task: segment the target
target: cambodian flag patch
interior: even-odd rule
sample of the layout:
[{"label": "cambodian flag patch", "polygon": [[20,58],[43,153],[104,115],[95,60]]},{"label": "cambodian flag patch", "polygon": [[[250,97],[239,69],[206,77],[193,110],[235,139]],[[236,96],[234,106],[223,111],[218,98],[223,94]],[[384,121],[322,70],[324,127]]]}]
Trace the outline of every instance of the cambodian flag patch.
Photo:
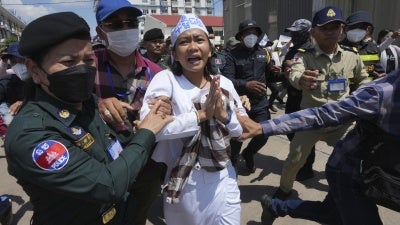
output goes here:
[{"label": "cambodian flag patch", "polygon": [[69,153],[67,148],[61,143],[57,141],[51,140],[47,140],[37,145],[33,151],[32,156],[34,163],[40,168],[44,170],[51,171],[59,170],[64,167],[67,163],[69,159]]}]

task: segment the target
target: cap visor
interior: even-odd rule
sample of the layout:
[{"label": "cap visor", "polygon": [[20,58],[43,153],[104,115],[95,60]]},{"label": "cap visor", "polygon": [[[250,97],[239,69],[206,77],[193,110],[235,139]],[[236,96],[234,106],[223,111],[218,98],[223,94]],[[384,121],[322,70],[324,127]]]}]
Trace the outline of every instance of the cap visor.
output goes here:
[{"label": "cap visor", "polygon": [[285,28],[285,30],[283,31],[288,32],[294,32],[302,30],[302,29],[294,27],[288,27],[290,28]]},{"label": "cap visor", "polygon": [[316,24],[316,26],[321,27],[319,26],[323,26],[329,23],[338,22],[345,24],[346,24],[344,20],[337,19],[335,20],[331,20],[326,22],[322,24]]},{"label": "cap visor", "polygon": [[370,25],[368,26],[374,26],[372,24],[368,22],[358,21],[357,22],[349,23],[345,24],[348,26],[355,25],[353,24],[365,23]]},{"label": "cap visor", "polygon": [[119,8],[113,11],[111,11],[107,14],[101,18],[101,21],[103,21],[113,14],[121,10],[127,10],[131,11],[134,16],[137,17],[142,16],[142,11],[134,7],[128,6],[120,8]]}]

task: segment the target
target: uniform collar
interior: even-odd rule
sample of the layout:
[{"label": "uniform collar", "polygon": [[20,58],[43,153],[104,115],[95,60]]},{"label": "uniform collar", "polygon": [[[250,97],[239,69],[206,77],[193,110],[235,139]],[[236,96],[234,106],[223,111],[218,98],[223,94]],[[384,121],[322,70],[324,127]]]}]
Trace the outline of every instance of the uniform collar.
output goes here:
[{"label": "uniform collar", "polygon": [[[326,55],[327,54],[323,52],[320,48],[318,44],[319,43],[314,43],[315,55],[318,56],[322,55]],[[336,46],[337,46],[335,51],[333,55],[336,55],[343,52],[343,49],[338,45],[340,44],[336,44]]]},{"label": "uniform collar", "polygon": [[[36,89],[36,94],[35,101],[41,106],[43,110],[48,112],[50,114],[55,118],[61,122],[66,126],[69,127],[76,117],[77,115],[80,111],[67,104],[64,103],[56,99],[49,95],[38,86]],[[83,108],[85,108],[85,105],[89,104],[94,101],[93,96],[90,100],[83,102]]]}]

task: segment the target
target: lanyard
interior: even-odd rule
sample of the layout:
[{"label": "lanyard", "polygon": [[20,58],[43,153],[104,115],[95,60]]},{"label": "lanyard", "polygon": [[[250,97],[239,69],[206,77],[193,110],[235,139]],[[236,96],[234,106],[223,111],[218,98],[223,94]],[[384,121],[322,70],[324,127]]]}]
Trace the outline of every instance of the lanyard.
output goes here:
[{"label": "lanyard", "polygon": [[[128,96],[133,93],[130,91],[125,92],[127,93],[118,93],[115,89],[113,82],[112,75],[111,73],[109,64],[107,64],[107,73],[109,81],[111,88],[116,95],[121,98],[124,98]],[[147,84],[152,78],[152,74],[149,66],[148,68],[147,66],[146,70],[145,79],[144,83]],[[137,89],[147,90],[146,89],[146,87],[138,86]]]},{"label": "lanyard", "polygon": [[124,98],[131,94],[131,91],[127,91],[126,93],[119,93],[115,90],[113,82],[109,64],[107,64],[107,73],[109,81],[111,88],[116,95],[121,98]]}]

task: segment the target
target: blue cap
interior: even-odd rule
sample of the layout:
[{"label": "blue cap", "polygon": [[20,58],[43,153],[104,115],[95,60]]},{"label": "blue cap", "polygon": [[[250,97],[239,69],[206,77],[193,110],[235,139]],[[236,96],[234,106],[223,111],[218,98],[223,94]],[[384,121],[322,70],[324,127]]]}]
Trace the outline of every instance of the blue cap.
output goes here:
[{"label": "blue cap", "polygon": [[5,54],[5,55],[1,57],[3,58],[7,58],[11,56],[13,56],[23,59],[25,59],[25,57],[20,54],[18,50],[19,46],[19,42],[14,42],[10,44],[7,48],[7,54]]},{"label": "blue cap", "polygon": [[351,14],[350,14],[346,20],[347,25],[353,25],[359,23],[367,23],[372,26],[372,18],[369,12],[365,11],[358,11]]},{"label": "blue cap", "polygon": [[328,23],[333,22],[338,22],[345,23],[342,16],[342,12],[340,8],[333,6],[328,6],[324,8],[315,13],[312,23],[312,27],[318,26],[322,26]]},{"label": "blue cap", "polygon": [[141,10],[137,8],[132,6],[132,5],[129,1],[125,0],[101,0],[98,4],[96,11],[96,19],[98,24],[99,24],[108,17],[115,12],[121,9],[126,8],[132,11],[132,14],[137,17],[142,15],[142,11]]}]

